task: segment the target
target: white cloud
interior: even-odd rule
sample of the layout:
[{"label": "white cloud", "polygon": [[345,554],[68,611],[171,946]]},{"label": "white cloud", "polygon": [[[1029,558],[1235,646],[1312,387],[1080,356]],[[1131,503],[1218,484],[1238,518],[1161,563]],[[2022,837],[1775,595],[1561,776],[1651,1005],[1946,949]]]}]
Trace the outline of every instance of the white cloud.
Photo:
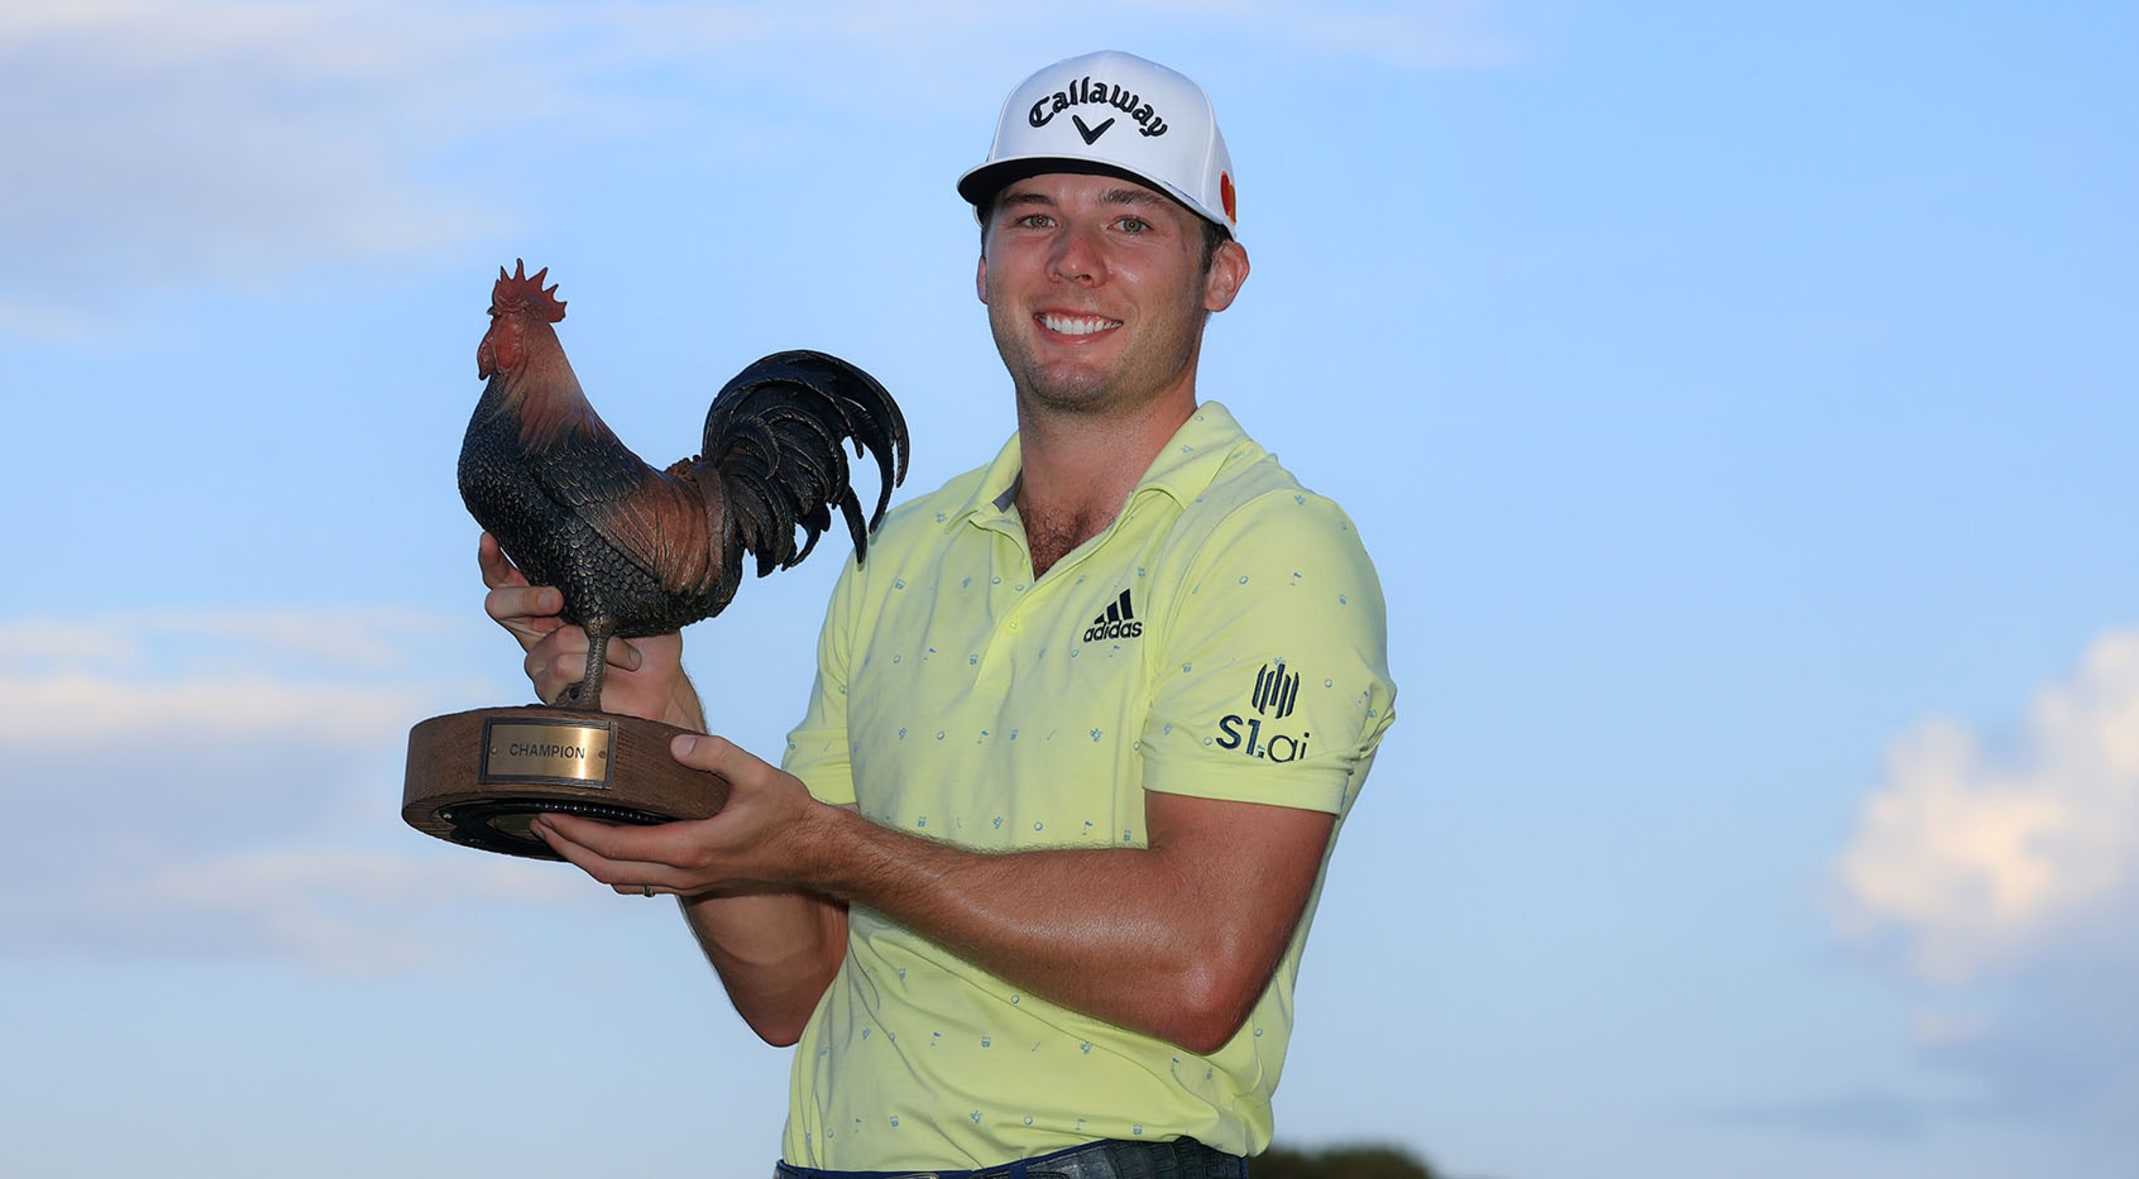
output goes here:
[{"label": "white cloud", "polygon": [[2139,851],[2139,631],[2100,638],[2071,680],[2042,689],[2029,715],[2023,747],[2010,757],[1993,757],[1976,737],[1952,722],[1931,721],[1897,742],[1889,754],[1886,782],[1868,801],[1837,871],[1853,933],[1898,938],[1911,965],[1928,979],[1957,984],[1992,968],[2021,964],[2107,907],[2131,903],[2134,891],[2134,853]]},{"label": "white cloud", "polygon": [[95,321],[79,313],[32,303],[0,294],[0,332],[30,338],[77,343],[94,339],[100,334]]},{"label": "white cloud", "polygon": [[[418,180],[417,167],[443,145],[501,119],[495,88],[505,81],[482,50],[502,34],[510,41],[540,34],[548,24],[534,15],[499,24],[474,15],[349,4],[281,5],[85,0],[67,5],[11,6],[0,16],[0,125],[7,125],[11,183],[0,187],[0,269],[11,289],[1,293],[14,324],[73,323],[52,298],[189,279],[256,280],[326,257],[417,252],[495,221],[471,196]],[[534,85],[514,101],[521,111],[550,114],[551,92]]]},{"label": "white cloud", "polygon": [[455,848],[406,828],[398,814],[406,733],[415,720],[465,703],[467,684],[438,682],[436,650],[458,625],[401,610],[348,610],[260,614],[139,612],[90,618],[0,620],[0,691],[19,705],[0,712],[0,743],[10,750],[0,790],[15,830],[37,833],[0,858],[0,951],[286,958],[328,971],[371,972],[452,966],[469,950],[469,930],[490,926],[501,911],[554,913],[602,892],[569,869]]},{"label": "white cloud", "polygon": [[[1361,57],[1413,68],[1446,69],[1503,65],[1518,55],[1513,41],[1498,28],[1497,5],[1486,0],[1366,0],[1308,5],[1286,0],[1100,0],[1086,5],[1089,14],[1134,16],[1133,27],[1121,28],[1098,22],[1089,42],[1065,47],[1060,28],[1033,22],[1030,10],[977,0],[945,0],[889,6],[870,0],[831,0],[819,3],[623,5],[603,9],[603,24],[619,32],[619,51],[648,55],[672,53],[682,46],[705,51],[773,41],[829,49],[896,49],[910,68],[904,72],[909,83],[930,72],[969,72],[974,62],[1002,57],[1006,42],[1030,44],[1027,56],[1083,52],[1124,36],[1140,39],[1158,35],[1234,36],[1333,55]],[[1045,64],[1044,55],[1012,66],[1013,73]],[[815,77],[812,88],[837,81]]]},{"label": "white cloud", "polygon": [[285,738],[336,747],[380,741],[419,718],[427,692],[418,685],[390,688],[290,682],[265,673],[192,678],[162,682],[132,682],[69,673],[42,677],[0,677],[0,695],[37,702],[37,707],[0,715],[0,741],[18,746],[28,741],[67,743],[164,739],[182,733],[202,742]]},{"label": "white cloud", "polygon": [[349,670],[394,668],[407,665],[409,643],[450,630],[458,624],[413,611],[386,609],[347,609],[302,611],[162,611],[140,610],[82,619],[47,617],[0,621],[0,671],[136,665],[149,658],[151,644],[162,650],[204,641],[224,655],[273,660],[284,665],[299,663]]},{"label": "white cloud", "polygon": [[449,629],[445,621],[403,610],[310,611],[132,612],[89,618],[37,618],[0,621],[0,694],[37,702],[37,708],[0,711],[0,741],[71,744],[167,741],[179,733],[198,741],[293,741],[345,747],[391,740],[436,699],[440,686],[408,678],[411,647]]},{"label": "white cloud", "polygon": [[[731,85],[822,105],[874,100],[894,75],[903,101],[970,100],[952,80],[971,77],[974,62],[1041,56],[1060,41],[1020,9],[954,0],[889,8],[875,3],[520,5],[321,2],[293,5],[216,0],[76,0],[72,4],[0,6],[0,126],[5,126],[9,182],[0,186],[0,330],[69,340],[93,336],[98,307],[123,292],[201,281],[252,283],[348,259],[418,257],[444,244],[508,230],[534,205],[539,184],[495,185],[500,167],[531,178],[556,162],[560,146],[628,136]],[[1485,3],[1298,5],[1244,0],[1151,0],[1119,8],[1136,16],[1138,37],[1210,33],[1414,67],[1490,64],[1510,56]],[[684,84],[648,86],[645,79],[665,65],[684,69]],[[702,132],[728,124],[715,112],[693,111]]]},{"label": "white cloud", "polygon": [[2016,740],[1998,741],[1944,720],[1926,723],[1893,743],[1884,783],[1865,803],[1854,834],[1835,871],[1843,930],[1915,979],[1913,1045],[1926,1067],[1968,1080],[1972,1095],[1933,1112],[1978,1122],[1986,1114],[2044,1122],[2126,1158],[2139,1144],[2128,1110],[2139,1087],[2139,1019],[2128,997],[2139,984],[2139,644],[2139,630],[2098,638],[2071,676],[2040,689]]},{"label": "white cloud", "polygon": [[154,897],[163,922],[179,911],[221,923],[240,937],[295,956],[317,968],[344,973],[375,973],[449,965],[469,926],[480,927],[479,910],[506,905],[558,908],[585,903],[592,894],[584,880],[563,866],[468,852],[448,856],[392,854],[325,845],[255,851],[201,863],[168,866],[140,880],[102,889],[86,898],[93,905],[122,898]]}]

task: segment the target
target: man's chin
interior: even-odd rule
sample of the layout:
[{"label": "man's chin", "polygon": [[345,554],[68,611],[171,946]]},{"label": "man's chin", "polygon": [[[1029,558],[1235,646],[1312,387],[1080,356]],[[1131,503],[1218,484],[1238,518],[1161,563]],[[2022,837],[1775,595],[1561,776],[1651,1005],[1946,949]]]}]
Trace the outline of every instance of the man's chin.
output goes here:
[{"label": "man's chin", "polygon": [[1028,386],[1029,397],[1040,406],[1057,412],[1094,413],[1110,408],[1116,400],[1113,384],[1100,376],[1083,380],[1051,380],[1035,382]]},{"label": "man's chin", "polygon": [[1020,388],[1033,400],[1048,407],[1076,408],[1092,406],[1110,399],[1117,383],[1113,372],[1079,364],[1058,362],[1051,364],[1030,366],[1021,374],[1014,373]]}]

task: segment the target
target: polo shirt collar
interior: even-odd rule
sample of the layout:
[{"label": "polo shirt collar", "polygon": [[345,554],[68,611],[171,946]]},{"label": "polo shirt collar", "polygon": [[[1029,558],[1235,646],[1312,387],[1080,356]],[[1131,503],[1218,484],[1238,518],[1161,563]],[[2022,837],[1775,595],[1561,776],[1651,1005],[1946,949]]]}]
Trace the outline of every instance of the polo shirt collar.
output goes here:
[{"label": "polo shirt collar", "polygon": [[[1229,456],[1243,444],[1253,444],[1231,414],[1219,401],[1202,402],[1161,451],[1131,493],[1131,499],[1151,489],[1165,494],[1185,508],[1210,485]],[[981,515],[999,516],[1010,511],[1022,467],[1020,435],[1013,434],[988,466],[967,503],[946,522],[952,527]]]}]

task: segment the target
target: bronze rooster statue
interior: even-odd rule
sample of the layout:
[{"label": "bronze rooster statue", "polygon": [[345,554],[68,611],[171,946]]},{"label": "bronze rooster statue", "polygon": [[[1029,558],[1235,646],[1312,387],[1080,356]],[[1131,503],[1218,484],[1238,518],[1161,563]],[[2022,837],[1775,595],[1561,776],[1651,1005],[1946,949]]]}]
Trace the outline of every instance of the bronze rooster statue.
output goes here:
[{"label": "bronze rooster statue", "polygon": [[[564,317],[564,304],[542,285],[547,268],[527,277],[523,261],[494,284],[489,329],[478,348],[479,376],[489,379],[465,435],[458,466],[459,487],[468,510],[533,584],[561,589],[564,620],[585,628],[590,645],[584,679],[551,704],[599,710],[607,641],[668,632],[719,613],[737,592],[745,549],[756,557],[759,577],[807,557],[838,506],[853,537],[858,562],[906,469],[909,441],[902,413],[887,391],[867,373],[835,357],[812,351],[777,352],[748,366],[715,395],[705,423],[701,454],[656,471],[623,445],[590,406],[552,327]],[[881,483],[875,509],[865,522],[851,482],[843,443],[876,458]]]}]

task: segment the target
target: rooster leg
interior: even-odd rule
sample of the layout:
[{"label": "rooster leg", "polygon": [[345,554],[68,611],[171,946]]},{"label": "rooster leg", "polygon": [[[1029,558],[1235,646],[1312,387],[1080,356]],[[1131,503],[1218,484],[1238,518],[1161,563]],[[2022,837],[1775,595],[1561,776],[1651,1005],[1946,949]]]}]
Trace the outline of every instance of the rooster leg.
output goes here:
[{"label": "rooster leg", "polygon": [[599,711],[606,663],[606,649],[614,631],[615,623],[610,617],[604,615],[587,618],[583,625],[588,637],[589,645],[585,672],[581,681],[562,692],[555,704],[560,707]]}]

